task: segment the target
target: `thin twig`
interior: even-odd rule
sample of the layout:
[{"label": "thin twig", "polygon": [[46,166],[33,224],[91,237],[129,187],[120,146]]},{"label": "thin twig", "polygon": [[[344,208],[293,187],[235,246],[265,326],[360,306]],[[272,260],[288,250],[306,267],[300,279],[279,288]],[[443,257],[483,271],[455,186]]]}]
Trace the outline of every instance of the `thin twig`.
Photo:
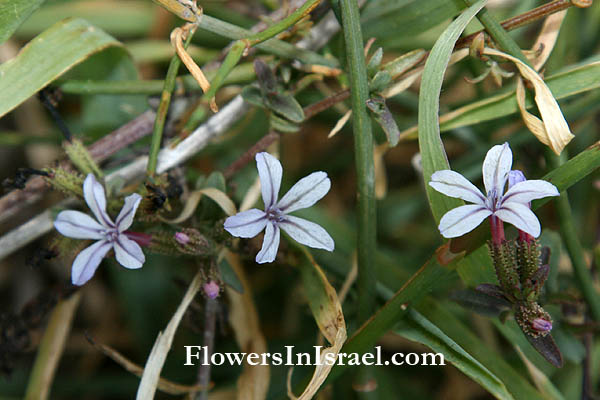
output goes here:
[{"label": "thin twig", "polygon": [[[213,352],[215,335],[216,319],[216,314],[218,307],[218,303],[216,299],[207,298],[205,304],[205,313],[203,342],[205,354],[204,358],[209,360]],[[199,368],[198,379],[198,385],[199,385],[205,388],[196,395],[196,400],[208,400],[208,388],[210,383],[211,369],[210,363],[206,365],[201,364]]]},{"label": "thin twig", "polygon": [[317,114],[350,97],[350,90],[346,89],[322,100],[312,104],[304,108],[304,113],[306,119],[310,118]]},{"label": "thin twig", "polygon": [[234,174],[240,170],[255,157],[256,154],[264,150],[268,147],[274,142],[280,138],[280,134],[275,131],[271,131],[257,142],[240,157],[233,163],[228,167],[227,167],[223,173],[224,177],[227,179],[231,178]]},{"label": "thin twig", "polygon": [[[137,117],[133,120],[95,142],[88,149],[94,161],[99,163],[107,159],[112,155],[152,132],[152,126],[155,116],[155,112],[150,109]],[[21,211],[26,207],[35,203],[42,198],[44,194],[49,188],[44,179],[39,175],[28,180],[24,189],[20,190],[15,190],[0,198],[0,223],[3,223]],[[67,168],[71,165],[69,161],[65,161],[60,164],[60,168]]]}]

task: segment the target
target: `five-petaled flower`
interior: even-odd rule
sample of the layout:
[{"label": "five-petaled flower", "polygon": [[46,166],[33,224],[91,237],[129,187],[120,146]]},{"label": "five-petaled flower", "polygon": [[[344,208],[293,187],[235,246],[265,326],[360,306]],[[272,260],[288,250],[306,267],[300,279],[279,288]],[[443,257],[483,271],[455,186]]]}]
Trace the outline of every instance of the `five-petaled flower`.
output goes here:
[{"label": "five-petaled flower", "polygon": [[113,249],[117,260],[122,266],[131,269],[141,268],[145,261],[145,257],[139,245],[128,237],[125,232],[133,223],[134,216],[142,198],[139,194],[135,193],[125,198],[125,203],[114,223],[106,211],[106,198],[104,188],[96,179],[93,174],[89,174],[86,178],[83,185],[83,192],[85,200],[97,220],[95,220],[88,215],[78,211],[70,210],[60,212],[54,223],[55,228],[63,235],[71,238],[82,239],[96,239],[95,243],[81,251],[74,260],[72,267],[72,282],[76,285],[82,285],[91,279],[100,263],[109,250]]},{"label": "five-petaled flower", "polygon": [[265,211],[253,209],[239,213],[226,219],[223,227],[235,237],[249,238],[254,237],[266,228],[262,247],[256,258],[256,263],[266,263],[274,261],[280,243],[280,229],[282,229],[294,239],[300,243],[310,247],[334,251],[334,242],[330,235],[319,225],[301,218],[289,215],[291,212],[312,206],[329,192],[331,183],[326,173],[321,171],[315,172],[301,179],[278,202],[278,197],[282,176],[282,165],[276,158],[265,152],[256,154],[256,159]]},{"label": "five-petaled flower", "polygon": [[447,238],[458,237],[474,229],[487,217],[497,218],[512,225],[534,237],[538,237],[541,231],[540,223],[528,205],[532,200],[546,197],[559,195],[557,188],[550,183],[542,180],[523,180],[511,186],[505,193],[504,191],[512,165],[512,152],[507,142],[502,145],[493,146],[487,153],[482,168],[484,185],[487,195],[482,194],[475,186],[459,173],[449,170],[438,171],[432,174],[429,185],[439,192],[451,197],[462,199],[473,204],[461,206],[447,212],[440,220],[439,229],[442,235]]}]

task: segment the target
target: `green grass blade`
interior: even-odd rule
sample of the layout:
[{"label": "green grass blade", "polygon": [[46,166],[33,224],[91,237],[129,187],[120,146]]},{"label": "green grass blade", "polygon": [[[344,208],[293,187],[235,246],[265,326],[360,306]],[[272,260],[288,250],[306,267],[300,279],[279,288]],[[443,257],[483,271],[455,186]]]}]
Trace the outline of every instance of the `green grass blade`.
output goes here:
[{"label": "green grass blade", "polygon": [[462,348],[435,325],[429,321],[422,315],[416,311],[411,309],[399,328],[395,329],[395,333],[405,338],[422,344],[434,351],[443,354],[446,361],[452,363],[455,367],[478,383],[492,394],[499,399],[513,399],[513,397],[508,391],[503,382]]},{"label": "green grass blade", "polygon": [[25,20],[36,10],[43,4],[45,0],[0,0],[0,44],[4,43]]},{"label": "green grass blade", "polygon": [[95,53],[111,46],[120,46],[120,43],[109,35],[81,19],[67,19],[58,23],[39,35],[25,46],[16,57],[0,66],[0,117],[9,112],[65,72]]},{"label": "green grass blade", "polygon": [[436,42],[425,65],[420,89],[418,121],[419,129],[419,146],[422,159],[423,173],[427,194],[434,218],[438,222],[444,213],[460,205],[462,201],[441,194],[429,187],[428,183],[433,172],[450,168],[440,136],[439,119],[439,99],[445,71],[449,62],[454,46],[460,35],[470,21],[485,4],[487,0],[482,0],[467,9],[451,23]]}]

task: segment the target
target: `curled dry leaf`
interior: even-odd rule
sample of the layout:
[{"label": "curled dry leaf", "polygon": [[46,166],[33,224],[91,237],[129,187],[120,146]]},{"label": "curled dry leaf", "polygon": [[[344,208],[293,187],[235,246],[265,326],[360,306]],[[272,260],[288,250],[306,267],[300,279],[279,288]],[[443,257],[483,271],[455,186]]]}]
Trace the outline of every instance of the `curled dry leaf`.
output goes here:
[{"label": "curled dry leaf", "polygon": [[183,222],[192,216],[198,205],[203,195],[206,196],[216,202],[225,213],[229,216],[233,215],[237,213],[234,202],[223,192],[215,188],[205,188],[203,189],[194,191],[189,195],[184,207],[184,208],[179,216],[173,219],[163,219],[164,222],[176,224]]},{"label": "curled dry leaf", "polygon": [[540,51],[532,61],[533,67],[538,72],[545,63],[550,55],[556,43],[561,25],[566,15],[567,10],[563,10],[563,11],[553,14],[546,18],[536,41],[531,49],[534,52]]},{"label": "curled dry leaf", "polygon": [[291,380],[293,369],[289,370],[287,383],[288,389],[288,398],[295,400],[309,400],[315,395],[329,374],[333,366],[325,362],[327,354],[334,354],[335,359],[347,337],[346,326],[341,305],[335,290],[328,281],[325,275],[306,248],[302,247],[304,259],[300,265],[303,285],[310,308],[320,331],[332,346],[321,351],[319,364],[315,368],[312,378],[300,396],[296,397],[292,391]]},{"label": "curled dry leaf", "polygon": [[176,28],[172,31],[170,39],[172,44],[174,47],[178,56],[198,83],[205,94],[210,88],[210,84],[201,69],[187,52],[183,44],[184,36],[192,34],[196,27],[192,23],[183,28]]},{"label": "curled dry leaf", "polygon": [[[240,280],[245,292],[241,294],[229,287],[225,288],[230,301],[231,310],[229,319],[235,334],[236,340],[242,352],[264,353],[268,351],[266,341],[260,328],[257,310],[254,304],[249,284],[237,255],[227,251],[225,256]],[[250,365],[244,360],[243,371],[237,382],[237,400],[260,400],[266,398],[270,380],[270,370],[269,365]]]},{"label": "curled dry leaf", "polygon": [[178,326],[185,312],[199,290],[203,279],[200,269],[192,281],[179,306],[169,322],[165,330],[159,333],[151,352],[146,362],[139,387],[138,388],[136,399],[141,400],[146,400],[153,399],[159,382],[161,371],[169,351]]},{"label": "curled dry leaf", "polygon": [[528,112],[525,107],[525,94],[522,82],[519,81],[517,87],[517,101],[525,123],[534,135],[544,144],[548,145],[556,154],[560,154],[566,145],[571,141],[574,136],[570,131],[569,127],[556,100],[543,80],[535,70],[528,66],[520,60],[507,54],[494,49],[486,48],[484,54],[500,57],[515,63],[521,74],[524,78],[531,82],[534,88],[535,94],[535,100],[542,118],[541,121],[536,117]]}]

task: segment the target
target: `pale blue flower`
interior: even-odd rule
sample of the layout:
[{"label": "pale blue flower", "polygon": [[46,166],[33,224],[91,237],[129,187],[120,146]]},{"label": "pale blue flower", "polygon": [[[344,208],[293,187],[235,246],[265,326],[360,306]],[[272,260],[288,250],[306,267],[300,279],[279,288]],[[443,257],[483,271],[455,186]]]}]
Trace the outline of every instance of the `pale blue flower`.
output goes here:
[{"label": "pale blue flower", "polygon": [[256,263],[267,263],[275,260],[280,240],[280,229],[282,229],[294,239],[300,243],[310,247],[334,251],[334,241],[324,228],[315,223],[290,215],[291,212],[310,207],[327,194],[331,186],[330,180],[325,172],[315,172],[301,179],[278,202],[278,197],[282,176],[282,165],[276,158],[265,152],[256,154],[256,159],[265,210],[253,209],[239,213],[226,219],[223,227],[235,237],[250,238],[265,230],[262,248],[256,257]]},{"label": "pale blue flower", "polygon": [[127,237],[125,231],[132,225],[135,213],[142,199],[140,195],[135,193],[125,198],[125,203],[114,223],[106,210],[106,198],[104,188],[96,179],[93,174],[89,174],[86,178],[83,185],[83,192],[86,203],[96,218],[96,220],[86,214],[79,211],[69,210],[60,212],[54,223],[55,228],[64,236],[77,239],[97,239],[95,243],[81,251],[74,260],[72,267],[72,282],[76,285],[82,285],[91,279],[104,256],[113,248],[116,259],[125,268],[134,269],[141,268],[145,261],[145,257],[139,245],[134,241]]},{"label": "pale blue flower", "polygon": [[512,165],[512,153],[508,143],[492,147],[487,153],[482,168],[484,184],[487,195],[482,194],[480,190],[459,173],[449,170],[438,171],[432,174],[429,185],[439,192],[451,197],[459,198],[473,204],[461,206],[447,212],[440,220],[439,229],[442,235],[447,238],[457,237],[469,232],[479,225],[484,219],[490,216],[495,216],[534,237],[539,237],[541,229],[539,221],[528,205],[532,200],[546,197],[559,195],[557,188],[549,182],[542,180],[521,180],[520,176],[514,175],[512,178],[514,185],[504,192]]}]

